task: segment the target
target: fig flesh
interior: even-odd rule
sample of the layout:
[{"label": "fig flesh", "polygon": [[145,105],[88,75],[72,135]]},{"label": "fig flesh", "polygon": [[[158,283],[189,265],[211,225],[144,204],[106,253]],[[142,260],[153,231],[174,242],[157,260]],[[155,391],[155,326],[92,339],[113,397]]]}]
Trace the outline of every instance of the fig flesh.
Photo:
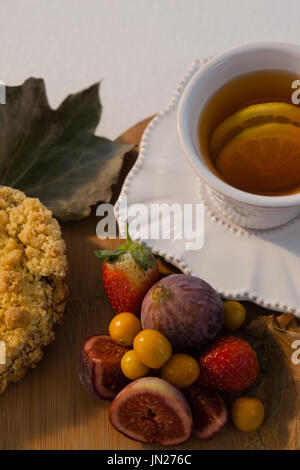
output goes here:
[{"label": "fig flesh", "polygon": [[155,329],[161,332],[168,338],[174,349],[182,352],[197,351],[205,344],[214,339],[221,329],[224,321],[224,308],[223,303],[219,295],[209,284],[197,277],[181,274],[173,274],[162,279],[151,287],[144,299],[142,304],[141,317],[142,327],[145,329]]},{"label": "fig flesh", "polygon": [[98,395],[102,399],[112,400],[128,382],[126,378],[123,374],[120,367],[121,360],[124,354],[130,349],[113,341],[109,335],[96,335],[88,338],[83,345],[80,356],[78,369],[79,377],[84,388],[91,393]]},{"label": "fig flesh", "polygon": [[184,393],[190,406],[193,420],[193,435],[200,440],[210,439],[222,430],[228,420],[228,412],[224,401],[221,395],[217,391],[209,389],[200,385],[199,383],[196,383],[185,389]]},{"label": "fig flesh", "polygon": [[178,389],[161,378],[155,377],[145,377],[136,380],[125,387],[117,396],[114,400],[111,406],[109,415],[110,421],[114,428],[124,435],[134,440],[146,443],[165,445],[174,445],[182,443],[188,440],[191,435],[192,429],[192,420],[189,406],[183,394]]}]

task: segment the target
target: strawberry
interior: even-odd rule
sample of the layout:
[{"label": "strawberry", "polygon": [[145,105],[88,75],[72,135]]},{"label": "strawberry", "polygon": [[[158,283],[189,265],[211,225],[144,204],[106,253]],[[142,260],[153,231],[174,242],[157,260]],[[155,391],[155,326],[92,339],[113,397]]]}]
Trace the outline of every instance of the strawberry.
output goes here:
[{"label": "strawberry", "polygon": [[130,312],[139,315],[142,302],[145,295],[149,288],[159,279],[159,272],[155,258],[149,250],[141,245],[131,241],[129,234],[127,225],[127,241],[114,250],[95,250],[96,256],[104,261],[103,264],[102,277],[104,289],[109,300],[116,314],[124,312]]},{"label": "strawberry", "polygon": [[254,350],[248,342],[237,337],[229,336],[215,340],[199,358],[200,370],[200,382],[210,388],[217,389],[223,391],[243,391],[253,384],[259,373],[259,366],[256,354]]}]

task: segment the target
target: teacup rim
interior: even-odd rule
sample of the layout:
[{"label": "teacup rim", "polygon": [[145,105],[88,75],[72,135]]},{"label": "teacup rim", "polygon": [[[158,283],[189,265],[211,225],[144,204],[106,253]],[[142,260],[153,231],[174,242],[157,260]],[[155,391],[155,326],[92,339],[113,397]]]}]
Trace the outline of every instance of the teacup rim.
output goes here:
[{"label": "teacup rim", "polygon": [[266,42],[257,42],[239,46],[217,56],[206,63],[197,71],[184,90],[179,100],[177,112],[177,131],[179,136],[179,140],[185,157],[197,175],[202,179],[210,186],[231,199],[248,204],[261,207],[287,207],[300,205],[300,192],[293,194],[277,196],[269,196],[250,193],[239,189],[232,186],[221,179],[210,170],[200,159],[195,151],[185,124],[185,118],[188,112],[188,99],[203,74],[208,70],[231,58],[246,54],[264,50],[268,51],[293,52],[298,53],[300,58],[300,46],[293,43],[272,41]]}]

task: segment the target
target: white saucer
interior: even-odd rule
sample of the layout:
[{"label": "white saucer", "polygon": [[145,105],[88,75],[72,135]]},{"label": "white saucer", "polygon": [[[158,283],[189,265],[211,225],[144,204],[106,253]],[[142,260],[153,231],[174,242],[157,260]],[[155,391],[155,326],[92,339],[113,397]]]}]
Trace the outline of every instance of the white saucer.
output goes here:
[{"label": "white saucer", "polygon": [[[233,224],[220,215],[210,198],[208,189],[204,183],[200,182],[186,160],[179,143],[176,126],[176,115],[178,100],[188,82],[201,65],[197,60],[180,83],[168,107],[151,121],[144,133],[141,143],[139,157],[125,182],[115,208],[116,216],[121,227],[127,217],[122,208],[122,204],[127,196],[128,206],[139,203],[149,206],[154,203],[195,203],[203,200],[205,207],[205,232],[203,249],[196,251],[185,251],[186,240],[161,240],[137,239],[152,249],[154,253],[161,255],[186,273],[200,277],[210,283],[223,297],[242,300],[249,300],[272,310],[289,312],[300,318],[300,218],[295,219],[284,227],[261,231],[252,231],[243,229]],[[144,224],[149,224],[145,219]]]}]

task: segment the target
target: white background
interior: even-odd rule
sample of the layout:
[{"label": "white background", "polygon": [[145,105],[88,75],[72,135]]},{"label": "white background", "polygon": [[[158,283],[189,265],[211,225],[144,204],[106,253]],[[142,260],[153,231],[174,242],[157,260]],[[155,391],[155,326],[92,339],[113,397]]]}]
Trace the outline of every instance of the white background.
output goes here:
[{"label": "white background", "polygon": [[20,84],[29,76],[45,78],[50,104],[55,108],[66,95],[86,87],[101,79],[101,99],[104,107],[102,119],[97,133],[113,139],[136,122],[164,108],[182,76],[195,58],[207,57],[245,43],[267,40],[275,40],[300,43],[300,0],[0,0],[0,79],[9,84]]}]

